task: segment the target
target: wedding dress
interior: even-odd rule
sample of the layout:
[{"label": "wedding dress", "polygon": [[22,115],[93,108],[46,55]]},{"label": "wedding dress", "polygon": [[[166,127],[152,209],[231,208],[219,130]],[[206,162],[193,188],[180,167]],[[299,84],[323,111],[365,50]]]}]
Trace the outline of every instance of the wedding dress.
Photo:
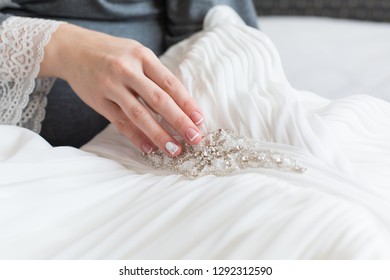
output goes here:
[{"label": "wedding dress", "polygon": [[[255,141],[259,151],[271,151],[282,153],[291,161],[296,162],[303,172],[306,166],[293,156],[297,152],[303,155],[313,157],[318,161],[351,174],[370,171],[368,169],[356,171],[356,154],[361,154],[360,160],[366,161],[373,157],[371,148],[367,149],[363,144],[371,146],[371,140],[376,140],[379,132],[384,156],[389,150],[389,133],[381,126],[388,120],[387,103],[365,95],[358,95],[335,101],[329,100],[309,92],[295,90],[288,81],[284,73],[278,52],[268,37],[257,30],[246,26],[236,14],[227,7],[220,7],[210,11],[204,22],[204,31],[174,46],[161,57],[161,61],[180,78],[204,111],[206,121],[202,133],[206,136],[222,128],[236,133],[241,137]],[[126,165],[129,157],[138,159],[140,155],[124,156],[116,144],[111,146],[106,154],[100,149],[89,149],[95,142],[106,137],[115,138],[112,142],[118,141],[119,135],[109,128],[89,144],[85,149],[112,158]],[[169,175],[170,162],[169,158],[159,159],[163,154],[144,156],[153,166],[163,165]],[[155,115],[166,129],[180,141],[181,137],[163,120],[159,116]],[[383,165],[387,166],[390,162],[380,155]],[[175,163],[175,171],[187,173]],[[190,176],[193,165],[186,168]],[[201,145],[196,150],[201,150],[206,147]]]},{"label": "wedding dress", "polygon": [[[242,157],[264,151],[273,157],[271,169],[260,166],[245,166],[223,174],[188,177],[166,168],[157,169],[150,165],[135,147],[111,125],[80,150],[67,147],[53,148],[37,135],[25,129],[1,125],[0,149],[0,258],[171,259],[323,259],[390,258],[390,113],[390,103],[368,96],[360,95],[332,101],[311,93],[294,89],[285,77],[277,50],[266,35],[245,25],[233,11],[226,7],[215,7],[206,16],[203,31],[169,49],[161,58],[162,62],[177,75],[197,101],[205,117],[202,133],[212,137],[221,129],[232,132],[234,144],[228,152],[250,151],[233,159],[246,162]],[[298,162],[304,172],[287,172],[279,166],[286,159]],[[187,172],[194,171],[193,165],[179,165]],[[176,133],[163,120],[159,119],[166,129]],[[205,143],[215,153],[225,146],[217,144],[215,151]],[[211,161],[211,166],[223,164],[227,162]],[[208,162],[208,155],[198,154]]]}]

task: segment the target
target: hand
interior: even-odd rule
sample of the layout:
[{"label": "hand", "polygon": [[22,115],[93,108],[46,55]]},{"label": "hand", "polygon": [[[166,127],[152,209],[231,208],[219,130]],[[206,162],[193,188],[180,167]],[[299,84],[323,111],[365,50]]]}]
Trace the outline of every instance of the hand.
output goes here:
[{"label": "hand", "polygon": [[69,24],[62,24],[52,36],[51,40],[45,48],[45,54],[41,66],[39,76],[52,76],[61,78],[67,81],[82,100],[108,119],[123,134],[142,151],[149,153],[157,147],[171,156],[178,156],[181,152],[181,145],[161,127],[145,106],[140,102],[140,98],[155,112],[162,116],[183,138],[189,144],[197,144],[202,140],[198,127],[203,121],[202,113],[194,100],[181,83],[159,60],[152,51],[133,40],[115,37],[105,34],[85,29]]}]

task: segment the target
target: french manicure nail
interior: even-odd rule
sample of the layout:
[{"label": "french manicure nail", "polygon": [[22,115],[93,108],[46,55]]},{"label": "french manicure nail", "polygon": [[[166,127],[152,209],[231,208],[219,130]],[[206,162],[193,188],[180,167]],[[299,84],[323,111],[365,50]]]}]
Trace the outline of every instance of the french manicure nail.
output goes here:
[{"label": "french manicure nail", "polygon": [[141,146],[143,151],[147,154],[151,153],[153,149],[153,148],[150,144],[146,143],[143,143]]},{"label": "french manicure nail", "polygon": [[194,124],[198,126],[199,125],[203,122],[203,118],[201,114],[199,112],[195,111],[190,115],[191,120],[195,123]]},{"label": "french manicure nail", "polygon": [[165,146],[166,150],[173,156],[178,150],[179,148],[175,143],[171,142],[167,142]]},{"label": "french manicure nail", "polygon": [[192,128],[188,128],[185,133],[186,135],[186,136],[191,143],[193,141],[200,135],[199,132]]}]

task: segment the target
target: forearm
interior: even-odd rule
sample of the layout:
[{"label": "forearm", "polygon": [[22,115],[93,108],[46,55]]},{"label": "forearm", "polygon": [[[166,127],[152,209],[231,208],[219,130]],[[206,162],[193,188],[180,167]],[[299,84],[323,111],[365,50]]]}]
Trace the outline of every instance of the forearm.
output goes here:
[{"label": "forearm", "polygon": [[72,24],[67,23],[59,26],[57,30],[53,33],[49,42],[45,47],[44,56],[40,65],[39,77],[52,77],[61,78],[65,80],[70,80],[70,72],[76,67],[84,65],[83,60],[88,58],[87,57],[94,47],[98,48],[99,44],[99,38],[109,35],[86,29]]}]

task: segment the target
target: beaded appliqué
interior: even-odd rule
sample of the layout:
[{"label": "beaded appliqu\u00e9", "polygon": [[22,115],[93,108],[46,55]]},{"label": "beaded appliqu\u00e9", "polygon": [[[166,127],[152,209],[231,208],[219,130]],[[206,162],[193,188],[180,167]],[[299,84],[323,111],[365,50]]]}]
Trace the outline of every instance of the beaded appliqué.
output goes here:
[{"label": "beaded appliqu\u00e9", "polygon": [[192,178],[208,175],[214,175],[221,176],[226,175],[234,171],[249,168],[266,168],[303,173],[306,169],[294,160],[281,153],[268,150],[259,150],[256,146],[256,142],[249,138],[240,136],[232,131],[220,129],[219,130],[204,136],[202,140],[198,145],[194,146],[183,144],[183,152],[177,157],[173,158],[169,157],[162,151],[154,151],[149,154],[142,153],[143,158],[151,165],[155,168],[164,169],[168,169],[176,173]]}]

